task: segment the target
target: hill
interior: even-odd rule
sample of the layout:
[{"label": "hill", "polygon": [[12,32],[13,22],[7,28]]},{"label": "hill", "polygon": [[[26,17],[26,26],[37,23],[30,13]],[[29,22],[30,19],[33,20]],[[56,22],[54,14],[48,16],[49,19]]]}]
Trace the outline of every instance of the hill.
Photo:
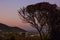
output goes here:
[{"label": "hill", "polygon": [[0,30],[6,32],[15,32],[13,31],[18,32],[26,32],[26,30],[16,27],[12,27],[2,23],[0,23]]}]

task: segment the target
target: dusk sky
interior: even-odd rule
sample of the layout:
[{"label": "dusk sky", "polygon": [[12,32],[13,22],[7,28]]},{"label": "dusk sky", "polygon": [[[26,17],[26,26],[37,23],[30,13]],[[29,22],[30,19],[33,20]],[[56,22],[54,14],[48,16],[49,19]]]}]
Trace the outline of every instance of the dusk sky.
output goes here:
[{"label": "dusk sky", "polygon": [[18,26],[24,29],[29,30],[27,29],[31,30],[33,28],[31,27],[26,23],[22,23],[24,22],[20,19],[19,18],[17,10],[23,7],[23,6],[26,7],[28,5],[37,3],[42,2],[48,2],[52,4],[58,4],[56,5],[60,6],[60,0],[0,0],[0,23],[2,23],[6,24],[10,26]]}]

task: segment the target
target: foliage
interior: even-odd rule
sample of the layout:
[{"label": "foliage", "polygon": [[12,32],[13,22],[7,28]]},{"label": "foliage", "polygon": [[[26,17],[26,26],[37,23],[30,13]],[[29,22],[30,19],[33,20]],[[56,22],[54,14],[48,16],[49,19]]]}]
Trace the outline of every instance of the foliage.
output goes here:
[{"label": "foliage", "polygon": [[[41,2],[42,3],[32,4],[32,5],[28,5],[26,8],[23,7],[22,9],[18,10],[18,13],[19,13],[20,18],[22,18],[24,21],[30,24],[32,27],[36,28],[38,31],[40,35],[40,40],[43,40],[43,38],[42,38],[42,34],[44,34],[45,35],[46,32],[48,32],[50,34],[50,40],[52,40],[52,39],[55,40],[55,36],[57,40],[57,37],[59,38],[57,35],[60,33],[60,32],[58,32],[60,28],[59,27],[58,25],[60,25],[60,19],[59,18],[60,18],[60,14],[59,13],[60,13],[60,10],[57,9],[57,5],[56,4],[51,4],[47,2]],[[44,37],[45,39],[44,40],[49,36],[47,35],[46,37]],[[44,32],[46,30],[46,32]],[[46,29],[44,30],[44,29]],[[58,29],[59,28],[59,29]],[[56,36],[57,36],[57,37]]]},{"label": "foliage", "polygon": [[3,32],[5,33],[0,34],[0,40],[39,40],[40,37],[38,36],[32,36],[34,37],[28,36],[26,38],[26,35],[22,35],[16,32],[10,33]]}]

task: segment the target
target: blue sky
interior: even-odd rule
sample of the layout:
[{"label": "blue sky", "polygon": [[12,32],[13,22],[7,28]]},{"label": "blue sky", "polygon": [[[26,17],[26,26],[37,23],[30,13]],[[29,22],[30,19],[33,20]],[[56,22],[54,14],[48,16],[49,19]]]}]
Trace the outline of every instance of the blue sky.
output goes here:
[{"label": "blue sky", "polygon": [[[0,0],[0,23],[4,23],[9,25],[12,26],[18,26],[25,29],[30,29],[31,27],[31,29],[33,28],[28,25],[28,24],[22,22],[21,18],[20,20],[19,18],[17,10],[20,8],[22,8],[24,5],[26,8],[27,5],[34,4],[40,2],[48,2],[52,4],[58,4],[56,5],[60,6],[60,0]],[[27,26],[28,26],[28,27],[27,28]]]}]

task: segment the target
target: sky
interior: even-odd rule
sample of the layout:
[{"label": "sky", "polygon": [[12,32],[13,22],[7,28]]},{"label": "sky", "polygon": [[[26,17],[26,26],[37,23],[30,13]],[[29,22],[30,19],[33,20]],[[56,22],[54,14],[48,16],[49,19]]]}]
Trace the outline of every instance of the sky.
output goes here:
[{"label": "sky", "polygon": [[2,23],[6,24],[10,26],[17,26],[26,30],[31,30],[35,28],[32,28],[29,24],[25,23],[19,18],[17,10],[18,10],[23,7],[27,7],[25,6],[29,5],[41,2],[48,2],[52,4],[57,4],[57,6],[60,6],[60,0],[0,0],[0,23]]}]

